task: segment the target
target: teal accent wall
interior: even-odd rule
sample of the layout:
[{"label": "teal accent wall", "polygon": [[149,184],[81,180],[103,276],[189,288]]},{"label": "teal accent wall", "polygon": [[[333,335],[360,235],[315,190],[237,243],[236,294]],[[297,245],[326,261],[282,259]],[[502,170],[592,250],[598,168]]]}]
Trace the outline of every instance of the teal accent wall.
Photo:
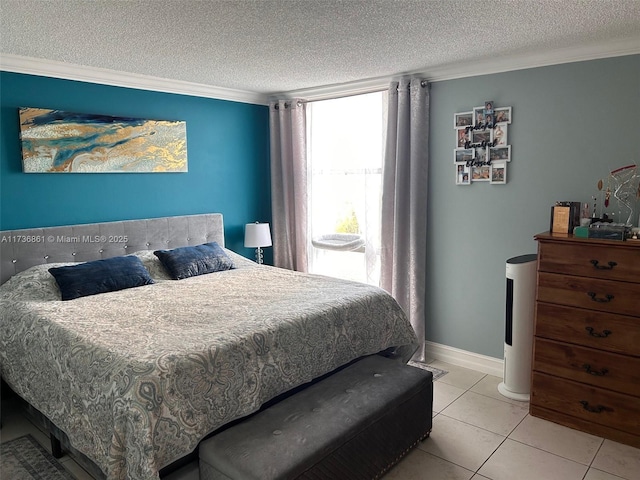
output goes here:
[{"label": "teal accent wall", "polygon": [[[271,221],[269,166],[269,130],[268,107],[199,97],[125,88],[6,72],[0,72],[1,95],[0,130],[0,229],[12,229],[215,212],[224,213],[227,247],[251,257],[252,251],[242,246],[244,224],[255,221]],[[18,108],[23,106],[66,110],[74,112],[153,119],[186,121],[187,133],[188,173],[84,174],[22,174]]]},{"label": "teal accent wall", "polygon": [[[434,82],[431,86],[429,204],[428,208],[427,319],[426,340],[496,358],[503,358],[505,297],[505,261],[511,257],[538,252],[534,235],[549,230],[550,209],[554,202],[563,200],[586,202],[597,192],[597,182],[615,168],[632,164],[640,165],[640,55],[636,55],[530,69],[448,81]],[[506,185],[473,184],[469,186],[456,186],[452,151],[455,145],[453,113],[468,111],[487,100],[493,100],[495,107],[509,106],[513,107],[513,123],[509,126],[508,137],[512,150],[512,160],[508,166],[508,181]]]}]

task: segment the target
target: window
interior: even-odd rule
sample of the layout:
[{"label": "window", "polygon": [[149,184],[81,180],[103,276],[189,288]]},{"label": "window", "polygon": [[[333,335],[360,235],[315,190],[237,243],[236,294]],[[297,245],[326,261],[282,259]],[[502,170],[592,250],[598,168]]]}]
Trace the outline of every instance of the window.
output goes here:
[{"label": "window", "polygon": [[311,231],[309,268],[310,272],[378,285],[380,272],[380,213],[383,151],[385,131],[386,91],[336,99],[313,102],[307,105],[308,133],[308,153],[310,173],[310,199],[309,220]]}]

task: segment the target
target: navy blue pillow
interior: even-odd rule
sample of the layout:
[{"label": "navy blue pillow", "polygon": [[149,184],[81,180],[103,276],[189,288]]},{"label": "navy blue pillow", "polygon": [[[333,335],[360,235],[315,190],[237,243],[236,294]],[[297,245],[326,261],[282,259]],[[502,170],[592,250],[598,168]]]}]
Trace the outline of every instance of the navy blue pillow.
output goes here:
[{"label": "navy blue pillow", "polygon": [[74,265],[52,268],[48,270],[54,277],[61,291],[62,300],[70,300],[91,295],[146,285],[155,283],[138,257],[132,256],[121,256]]},{"label": "navy blue pillow", "polygon": [[154,252],[170,275],[173,279],[178,280],[209,273],[228,270],[235,268],[233,262],[220,246],[215,242],[195,246],[181,247],[170,250],[159,250]]}]

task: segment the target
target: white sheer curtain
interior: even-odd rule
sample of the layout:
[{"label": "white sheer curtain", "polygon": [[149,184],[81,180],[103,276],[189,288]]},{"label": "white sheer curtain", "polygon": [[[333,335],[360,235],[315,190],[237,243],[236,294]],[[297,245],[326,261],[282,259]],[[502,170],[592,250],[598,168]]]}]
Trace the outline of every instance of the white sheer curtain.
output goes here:
[{"label": "white sheer curtain", "polygon": [[270,102],[271,185],[272,203],[272,229],[274,261],[275,266],[303,272],[308,271],[307,239],[308,235],[308,196],[306,138],[306,108],[303,102],[296,100]]},{"label": "white sheer curtain", "polygon": [[[311,102],[307,105],[310,199],[310,209],[309,220],[312,242],[309,267],[311,272],[378,285],[380,273],[379,249],[380,245],[380,211],[384,128],[384,114],[386,102],[386,91]],[[359,236],[364,245],[342,249],[337,247],[339,234]],[[332,245],[321,245],[324,237],[331,237]]]},{"label": "white sheer curtain", "polygon": [[413,360],[425,361],[425,327],[426,259],[427,203],[429,111],[429,90],[427,82],[418,78],[405,78],[397,82],[392,82],[389,91],[387,134],[383,168],[382,211],[381,287],[390,292],[407,314],[421,344]]}]

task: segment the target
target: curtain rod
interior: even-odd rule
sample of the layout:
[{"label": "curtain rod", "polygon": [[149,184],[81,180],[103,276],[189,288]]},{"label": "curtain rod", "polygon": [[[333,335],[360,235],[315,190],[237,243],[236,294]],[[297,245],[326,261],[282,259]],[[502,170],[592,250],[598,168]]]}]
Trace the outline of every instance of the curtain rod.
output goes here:
[{"label": "curtain rod", "polygon": [[[352,93],[346,92],[328,97],[322,98],[303,100],[298,100],[298,104],[307,103],[311,103],[317,101],[330,100],[371,93],[375,93],[385,91],[386,91],[390,88],[387,86],[382,86],[364,92],[356,93]],[[420,85],[421,87],[425,87],[430,86],[427,80],[422,79]],[[410,83],[406,86],[410,89]]]},{"label": "curtain rod", "polygon": [[312,103],[318,101],[330,100],[355,96],[381,92],[388,90],[388,86],[374,88],[370,90],[365,91],[356,93],[350,92],[346,92],[333,95],[325,97],[312,99],[300,100],[301,103]]},{"label": "curtain rod", "polygon": [[[309,103],[320,101],[330,100],[366,94],[387,91],[390,87],[386,85],[372,88],[365,91],[355,92],[346,92],[323,96],[317,98],[307,99],[289,99],[285,100],[285,108],[291,108],[291,102],[296,101],[298,106]],[[428,81],[423,79],[420,83],[421,87],[426,87],[431,85]],[[279,103],[275,103],[274,109],[279,109]],[[410,83],[406,86],[410,89]]]},{"label": "curtain rod", "polygon": [[[297,99],[297,106],[300,106],[304,104],[320,101],[332,100],[342,98],[367,94],[380,92],[388,90],[388,86],[383,88],[378,88],[366,91],[366,92],[353,93],[347,92],[340,94],[328,96],[324,96],[320,98],[308,99]],[[285,108],[290,108],[291,104],[295,99],[290,99],[285,101]],[[274,105],[274,109],[279,109],[279,102]]]}]

